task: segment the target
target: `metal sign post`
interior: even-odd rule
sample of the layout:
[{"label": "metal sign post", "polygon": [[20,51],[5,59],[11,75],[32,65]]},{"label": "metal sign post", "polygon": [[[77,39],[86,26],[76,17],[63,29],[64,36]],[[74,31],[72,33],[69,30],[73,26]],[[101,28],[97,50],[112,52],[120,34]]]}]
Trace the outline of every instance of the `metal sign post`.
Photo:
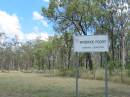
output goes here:
[{"label": "metal sign post", "polygon": [[75,70],[76,74],[75,76],[76,78],[76,97],[79,97],[79,54],[80,53],[76,52],[76,61],[77,59],[76,66],[76,72]]},{"label": "metal sign post", "polygon": [[105,97],[108,97],[108,64],[105,64]]},{"label": "metal sign post", "polygon": [[105,97],[108,97],[108,64],[107,60],[108,60],[107,52],[105,52],[106,59],[105,70]]},{"label": "metal sign post", "polygon": [[76,97],[79,97],[79,64],[76,64]]}]

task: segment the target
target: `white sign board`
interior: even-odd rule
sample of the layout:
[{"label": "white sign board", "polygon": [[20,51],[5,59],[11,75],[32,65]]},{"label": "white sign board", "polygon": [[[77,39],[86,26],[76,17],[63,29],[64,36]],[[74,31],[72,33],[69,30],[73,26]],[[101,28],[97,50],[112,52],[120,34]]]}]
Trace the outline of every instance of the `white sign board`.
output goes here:
[{"label": "white sign board", "polygon": [[74,51],[77,52],[108,52],[109,48],[108,37],[107,35],[95,35],[91,36],[75,36],[73,37],[74,45]]}]

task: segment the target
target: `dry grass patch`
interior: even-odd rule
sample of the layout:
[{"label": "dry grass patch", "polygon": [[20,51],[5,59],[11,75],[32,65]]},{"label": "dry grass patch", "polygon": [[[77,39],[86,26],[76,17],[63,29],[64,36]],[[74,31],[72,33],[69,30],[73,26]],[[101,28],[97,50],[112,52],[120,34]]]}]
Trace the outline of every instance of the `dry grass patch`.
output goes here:
[{"label": "dry grass patch", "polygon": [[[75,97],[75,78],[61,77],[48,76],[48,77],[43,75],[45,74],[26,73],[14,72],[16,73],[0,73],[0,97]],[[80,97],[104,97],[104,83],[103,81],[89,80],[84,79],[80,79],[79,82]],[[128,85],[121,84],[109,83],[110,93],[110,97],[130,97],[130,86]]]}]

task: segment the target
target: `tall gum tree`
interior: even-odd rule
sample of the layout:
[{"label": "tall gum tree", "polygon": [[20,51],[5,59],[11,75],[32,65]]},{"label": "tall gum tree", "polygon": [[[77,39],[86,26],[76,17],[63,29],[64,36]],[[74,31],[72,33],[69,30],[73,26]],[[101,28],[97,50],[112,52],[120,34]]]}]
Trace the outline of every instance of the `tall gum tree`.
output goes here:
[{"label": "tall gum tree", "polygon": [[[90,27],[91,29],[95,29],[96,27],[96,22],[97,16],[104,14],[102,10],[101,12],[101,6],[104,2],[105,4],[105,0],[51,0],[48,8],[42,8],[42,15],[46,17],[46,18],[54,23],[54,28],[57,32],[61,33],[70,32],[70,30],[76,34],[81,35],[91,35],[90,31]],[[92,68],[92,62],[91,55],[90,53],[86,53],[86,64],[87,62],[89,66],[91,70]]]}]

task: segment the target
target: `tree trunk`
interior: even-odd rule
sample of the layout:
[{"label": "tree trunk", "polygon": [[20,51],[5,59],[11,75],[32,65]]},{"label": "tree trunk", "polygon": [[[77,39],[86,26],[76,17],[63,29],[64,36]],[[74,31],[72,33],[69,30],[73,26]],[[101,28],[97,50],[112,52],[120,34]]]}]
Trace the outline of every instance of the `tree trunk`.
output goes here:
[{"label": "tree trunk", "polygon": [[115,61],[115,57],[114,46],[114,40],[113,29],[112,30],[111,38],[112,42],[111,40],[112,44],[112,48],[111,46],[112,52],[112,61]]},{"label": "tree trunk", "polygon": [[49,71],[51,68],[51,64],[49,56],[48,57],[48,67]]},{"label": "tree trunk", "polygon": [[102,53],[100,53],[100,67],[103,67],[103,60]]},{"label": "tree trunk", "polygon": [[92,60],[91,55],[90,53],[86,53],[86,70],[89,66],[90,71],[93,70],[93,64]]}]

